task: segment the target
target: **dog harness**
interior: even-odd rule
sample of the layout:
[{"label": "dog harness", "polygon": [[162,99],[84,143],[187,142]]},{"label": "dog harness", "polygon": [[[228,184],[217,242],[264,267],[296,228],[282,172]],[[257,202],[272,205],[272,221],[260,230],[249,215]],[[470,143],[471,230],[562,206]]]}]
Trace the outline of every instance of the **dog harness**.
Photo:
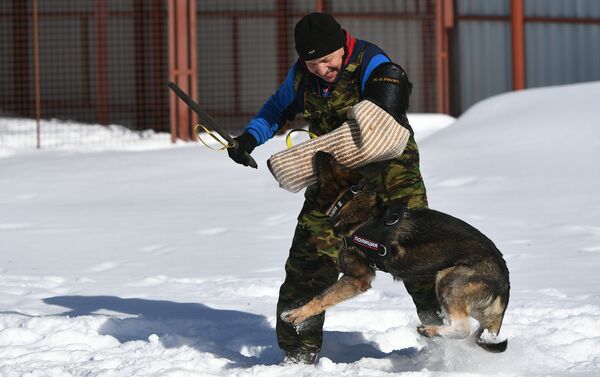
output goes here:
[{"label": "dog harness", "polygon": [[387,273],[385,264],[392,256],[390,250],[390,244],[393,232],[391,231],[398,227],[401,222],[406,207],[396,206],[388,206],[381,216],[370,221],[357,230],[352,235],[343,238],[344,246],[348,247],[352,246],[358,248],[369,262],[371,266]]},{"label": "dog harness", "polygon": [[[392,234],[392,230],[396,229],[401,223],[406,207],[398,204],[387,206],[380,216],[371,220],[349,236],[344,236],[343,241],[344,247],[354,247],[360,250],[371,266],[387,273],[385,262],[391,258],[390,245]],[[355,196],[362,191],[364,183],[361,182],[342,193],[327,212],[332,222],[336,220],[342,208]]]}]

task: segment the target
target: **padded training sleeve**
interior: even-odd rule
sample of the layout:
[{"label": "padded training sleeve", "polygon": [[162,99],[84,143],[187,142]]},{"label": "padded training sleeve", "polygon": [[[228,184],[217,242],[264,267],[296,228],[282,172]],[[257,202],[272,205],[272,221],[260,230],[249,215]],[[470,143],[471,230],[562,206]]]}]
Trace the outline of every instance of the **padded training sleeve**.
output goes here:
[{"label": "padded training sleeve", "polygon": [[409,98],[412,87],[404,70],[399,65],[390,62],[388,63],[383,63],[376,67],[370,75],[365,85],[364,98],[373,102],[383,109],[395,118],[397,122],[408,128],[409,126],[406,114],[409,104]]}]

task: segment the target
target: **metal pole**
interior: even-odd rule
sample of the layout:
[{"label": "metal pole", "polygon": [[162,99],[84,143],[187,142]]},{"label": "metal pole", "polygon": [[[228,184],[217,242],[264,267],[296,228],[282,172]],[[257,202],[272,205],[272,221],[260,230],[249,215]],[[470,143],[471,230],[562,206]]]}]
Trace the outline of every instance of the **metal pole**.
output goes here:
[{"label": "metal pole", "polygon": [[524,45],[524,21],[523,0],[511,0],[511,19],[512,41],[512,58],[513,80],[513,90],[520,90],[525,88],[525,68]]},{"label": "metal pole", "polygon": [[323,13],[323,12],[327,13],[328,11],[328,7],[327,0],[316,0],[315,7],[317,12]]},{"label": "metal pole", "polygon": [[288,60],[289,52],[289,38],[290,32],[288,24],[289,7],[288,0],[278,0],[277,3],[276,17],[277,33],[277,47],[278,51],[277,55],[278,73],[278,81],[283,82],[289,68],[290,64]]},{"label": "metal pole", "polygon": [[438,97],[437,112],[450,114],[450,67],[449,34],[454,25],[454,12],[452,0],[436,0],[436,6],[435,10],[436,16],[436,33],[437,67],[437,93]]},{"label": "metal pole", "polygon": [[[196,2],[191,0],[168,0],[169,24],[169,81],[174,82],[193,98],[197,98],[198,94],[197,86],[196,39]],[[176,101],[175,95],[171,93],[170,98],[171,120],[171,139],[173,143],[179,138],[188,142],[193,136],[191,129],[197,122],[197,115],[193,112],[181,101]]]},{"label": "metal pole", "polygon": [[40,122],[41,114],[40,82],[39,63],[39,30],[38,7],[38,0],[34,0],[33,7],[33,14],[34,26],[33,30],[34,48],[34,69],[35,91],[35,102],[36,124],[36,141],[37,149],[41,148]]},{"label": "metal pole", "polygon": [[[175,26],[175,0],[168,0],[168,39],[169,61],[169,81],[173,82],[176,81],[177,75],[175,52],[176,37]],[[175,94],[169,92],[170,124],[171,138],[171,142],[175,143],[177,139],[177,107]]]},{"label": "metal pole", "polygon": [[96,0],[95,4],[96,40],[96,103],[97,105],[96,110],[97,122],[102,125],[109,125],[109,119],[108,66],[108,17],[107,2],[104,0]]}]

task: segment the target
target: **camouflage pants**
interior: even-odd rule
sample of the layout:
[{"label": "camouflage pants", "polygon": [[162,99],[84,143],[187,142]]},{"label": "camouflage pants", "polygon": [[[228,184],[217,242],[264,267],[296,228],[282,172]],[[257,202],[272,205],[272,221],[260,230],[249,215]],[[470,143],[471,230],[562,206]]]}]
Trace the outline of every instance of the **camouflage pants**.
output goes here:
[{"label": "camouflage pants", "polygon": [[[298,329],[280,319],[281,312],[303,305],[338,280],[339,274],[337,259],[342,240],[334,235],[326,215],[314,209],[312,196],[315,188],[309,187],[306,193],[306,201],[299,217],[288,259],[285,266],[286,278],[280,289],[277,307],[277,321],[276,330],[279,346],[286,351],[319,352],[322,342],[325,313],[310,318]],[[400,159],[377,165],[369,165],[360,171],[377,185],[380,195],[386,200],[402,201],[404,205],[415,208],[428,207],[425,189],[418,167],[418,151],[412,138]],[[404,281],[405,287],[413,299],[421,322],[427,324],[442,324],[439,314],[441,309],[435,293],[435,279],[414,281]]]}]

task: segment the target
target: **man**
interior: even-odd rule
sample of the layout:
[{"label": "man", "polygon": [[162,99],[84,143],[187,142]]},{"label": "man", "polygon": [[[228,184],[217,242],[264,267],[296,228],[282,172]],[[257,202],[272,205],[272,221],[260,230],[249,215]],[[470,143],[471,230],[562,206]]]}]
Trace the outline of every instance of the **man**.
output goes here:
[{"label": "man", "polygon": [[[399,201],[410,207],[427,207],[426,190],[420,173],[418,150],[406,114],[411,85],[403,69],[390,61],[387,55],[377,46],[350,36],[330,14],[313,13],[304,17],[296,24],[294,32],[295,46],[299,59],[291,68],[281,86],[267,101],[237,139],[240,148],[228,150],[231,158],[240,164],[249,165],[245,152],[250,154],[254,148],[271,138],[286,120],[292,120],[301,111],[309,126],[309,130],[317,135],[323,135],[339,127],[346,119],[347,109],[364,99],[369,99],[394,117],[398,123],[411,131],[411,137],[402,155],[396,159],[365,165],[358,170],[377,186],[380,194],[385,201]],[[281,287],[277,309],[277,334],[279,346],[284,350],[288,362],[314,363],[322,343],[324,314],[310,318],[298,330],[279,318],[282,312],[301,305],[337,281],[339,273],[336,265],[341,240],[334,235],[326,215],[316,210],[317,189],[314,184],[306,189],[304,206],[301,211],[286,266],[286,278]],[[434,290],[435,281],[429,280],[405,282],[405,286],[413,298],[421,321],[426,324],[441,324],[440,309]]]}]

